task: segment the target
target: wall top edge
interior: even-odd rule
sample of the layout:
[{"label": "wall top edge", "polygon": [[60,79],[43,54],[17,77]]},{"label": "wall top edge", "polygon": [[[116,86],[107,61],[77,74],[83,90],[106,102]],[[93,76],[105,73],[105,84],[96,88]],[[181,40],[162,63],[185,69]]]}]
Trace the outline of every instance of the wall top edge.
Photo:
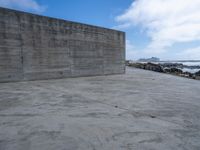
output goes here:
[{"label": "wall top edge", "polygon": [[61,19],[53,17],[51,17],[43,15],[36,14],[23,11],[16,10],[8,8],[0,7],[0,11],[5,11],[17,13],[23,15],[21,14],[25,14],[37,17],[42,17],[47,19],[51,19],[57,21],[62,21],[67,23],[71,23],[78,24],[90,27],[104,29],[104,30],[108,30],[120,33],[125,35],[125,32],[113,29],[103,27],[94,25],[87,24],[73,21],[65,20],[66,19]]}]

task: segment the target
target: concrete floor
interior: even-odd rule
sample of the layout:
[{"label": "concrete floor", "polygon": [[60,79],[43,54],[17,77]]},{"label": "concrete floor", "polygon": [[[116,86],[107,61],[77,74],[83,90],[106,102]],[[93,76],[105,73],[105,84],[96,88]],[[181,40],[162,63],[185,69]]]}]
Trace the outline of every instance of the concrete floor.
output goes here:
[{"label": "concrete floor", "polygon": [[14,83],[0,83],[0,150],[200,150],[200,81],[193,80],[179,77],[142,70],[127,68],[127,73],[123,75],[75,78],[44,81],[37,81]]}]

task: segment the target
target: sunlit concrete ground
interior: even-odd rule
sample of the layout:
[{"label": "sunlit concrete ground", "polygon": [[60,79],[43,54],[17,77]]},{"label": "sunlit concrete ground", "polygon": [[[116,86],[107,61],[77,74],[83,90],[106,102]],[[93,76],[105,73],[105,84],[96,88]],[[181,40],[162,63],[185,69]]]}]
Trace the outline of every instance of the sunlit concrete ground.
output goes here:
[{"label": "sunlit concrete ground", "polygon": [[73,78],[54,80],[24,82],[12,83],[0,83],[0,150],[200,150],[200,81],[193,80],[169,75],[131,68],[127,68],[127,73],[124,75]]}]

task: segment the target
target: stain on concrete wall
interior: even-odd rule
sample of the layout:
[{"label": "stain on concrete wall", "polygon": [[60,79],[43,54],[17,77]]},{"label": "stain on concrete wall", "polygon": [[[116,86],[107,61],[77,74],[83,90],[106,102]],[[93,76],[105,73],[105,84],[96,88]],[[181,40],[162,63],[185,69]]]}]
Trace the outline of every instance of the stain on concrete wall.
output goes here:
[{"label": "stain on concrete wall", "polygon": [[36,15],[12,10],[3,8],[0,8],[0,82],[29,80],[48,79],[69,77],[88,76],[99,75],[118,74],[125,73],[125,33],[118,31],[94,26],[83,24]]}]

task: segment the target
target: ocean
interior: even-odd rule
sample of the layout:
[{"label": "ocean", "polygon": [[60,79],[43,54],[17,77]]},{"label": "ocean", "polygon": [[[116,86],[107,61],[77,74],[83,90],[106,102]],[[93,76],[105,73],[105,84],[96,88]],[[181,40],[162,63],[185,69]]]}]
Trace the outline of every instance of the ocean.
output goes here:
[{"label": "ocean", "polygon": [[[162,63],[180,63],[187,66],[197,66],[197,68],[192,68],[194,69],[188,68],[182,68],[182,71],[186,72],[195,73],[199,71],[200,71],[200,70],[198,66],[200,66],[200,61],[169,61],[165,62]],[[181,69],[180,67],[179,69]]]},{"label": "ocean", "polygon": [[191,61],[185,62],[174,61],[171,63],[182,63],[183,65],[192,66],[200,66],[200,61],[198,62],[189,62]]},{"label": "ocean", "polygon": [[[199,68],[200,64],[200,61],[162,61],[158,62],[151,62],[157,64],[161,63],[159,64],[166,63],[178,63],[188,66],[197,66],[197,68],[193,67],[195,68],[188,68],[190,67],[182,68],[178,68],[180,69],[184,72],[196,73],[196,72],[200,71],[200,66]],[[145,62],[139,62],[142,63],[147,63]]]}]

